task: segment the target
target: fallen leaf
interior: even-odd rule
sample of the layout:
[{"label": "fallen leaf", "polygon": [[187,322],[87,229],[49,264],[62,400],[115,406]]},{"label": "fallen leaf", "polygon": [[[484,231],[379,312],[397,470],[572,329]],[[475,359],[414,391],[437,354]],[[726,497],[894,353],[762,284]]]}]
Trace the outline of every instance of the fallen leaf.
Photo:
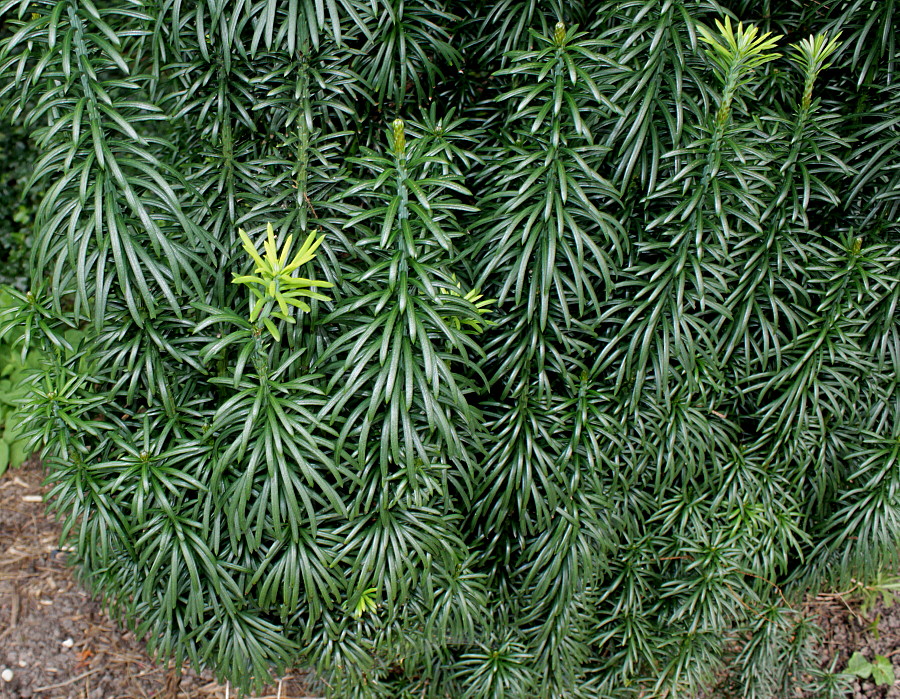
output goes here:
[{"label": "fallen leaf", "polygon": [[81,669],[87,666],[89,660],[95,653],[89,648],[86,647],[77,653],[77,661],[74,669]]}]

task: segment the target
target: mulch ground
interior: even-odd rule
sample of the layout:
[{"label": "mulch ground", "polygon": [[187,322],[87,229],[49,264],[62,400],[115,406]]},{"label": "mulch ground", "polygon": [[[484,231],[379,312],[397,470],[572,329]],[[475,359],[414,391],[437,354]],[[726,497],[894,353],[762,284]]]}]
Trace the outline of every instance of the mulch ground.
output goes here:
[{"label": "mulch ground", "polygon": [[[76,582],[65,562],[65,552],[57,550],[60,525],[43,510],[43,470],[34,460],[0,478],[0,699],[232,699],[234,692],[214,681],[211,676],[183,668],[181,673],[151,661],[139,639],[116,624]],[[830,666],[836,657],[836,667],[842,670],[853,651],[860,651],[871,661],[876,653],[895,661],[900,678],[900,605],[880,597],[877,602],[861,609],[859,592],[849,591],[844,594],[821,595],[808,604],[824,631],[820,646],[823,666]],[[309,678],[299,672],[266,689],[257,699],[312,699]],[[877,687],[870,679],[854,682],[852,699],[900,699],[900,679],[893,687]]]},{"label": "mulch ground", "polygon": [[[233,699],[234,692],[214,681],[210,675],[196,673],[185,667],[179,677],[172,666],[164,667],[153,662],[134,635],[118,626],[76,582],[65,562],[65,553],[57,549],[60,525],[43,511],[44,475],[38,463],[31,462],[0,477],[0,699]],[[312,699],[307,678],[300,673],[286,677],[257,697],[268,699]]]},{"label": "mulch ground", "polygon": [[[850,656],[856,651],[860,652],[871,662],[876,654],[887,657],[892,663],[898,680],[893,686],[877,687],[872,679],[854,681],[850,696],[854,699],[900,699],[900,604],[894,603],[891,593],[886,596],[871,590],[866,594],[853,590],[840,593],[820,595],[809,603],[810,610],[818,616],[818,623],[824,631],[820,644],[823,666],[829,666],[836,659],[835,668],[839,670],[845,669]],[[868,605],[861,604],[866,597],[877,601]]]}]

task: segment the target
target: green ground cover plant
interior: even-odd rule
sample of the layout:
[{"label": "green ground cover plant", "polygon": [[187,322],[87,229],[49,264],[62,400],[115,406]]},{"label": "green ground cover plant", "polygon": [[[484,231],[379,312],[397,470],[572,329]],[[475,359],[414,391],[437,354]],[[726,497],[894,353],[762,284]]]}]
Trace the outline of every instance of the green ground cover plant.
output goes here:
[{"label": "green ground cover plant", "polygon": [[26,402],[25,431],[48,465],[55,507],[85,582],[161,656],[193,661],[246,690],[291,664],[314,668],[330,697],[693,697],[727,667],[739,697],[840,696],[842,676],[820,668],[809,644],[816,627],[795,609],[805,592],[871,577],[897,562],[900,504],[897,301],[900,294],[900,97],[895,2],[601,1],[244,0],[13,0],[1,4],[0,107],[38,149],[32,183],[41,193],[33,230],[30,289],[13,291],[24,339],[45,356]]},{"label": "green ground cover plant", "polygon": [[884,656],[875,654],[875,662],[868,662],[863,655],[857,651],[851,657],[848,662],[846,672],[857,676],[863,679],[871,678],[878,686],[893,686],[895,679],[893,667],[889,659]]}]

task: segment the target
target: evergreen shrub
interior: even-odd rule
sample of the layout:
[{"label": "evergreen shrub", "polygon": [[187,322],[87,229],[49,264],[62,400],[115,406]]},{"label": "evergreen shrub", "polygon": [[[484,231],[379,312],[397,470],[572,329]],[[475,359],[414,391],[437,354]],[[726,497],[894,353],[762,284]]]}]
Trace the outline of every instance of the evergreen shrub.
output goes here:
[{"label": "evergreen shrub", "polygon": [[886,1],[428,0],[11,0],[1,5],[8,32],[0,50],[0,105],[37,145],[33,184],[44,191],[36,214],[30,288],[8,321],[47,354],[27,402],[27,431],[49,468],[53,502],[85,582],[161,656],[190,661],[247,690],[290,665],[314,668],[331,697],[692,697],[729,669],[735,695],[754,698],[840,692],[840,676],[820,668],[809,646],[815,627],[798,610],[803,594],[896,564],[900,518],[900,339],[896,312],[900,293],[900,57],[898,4]]}]

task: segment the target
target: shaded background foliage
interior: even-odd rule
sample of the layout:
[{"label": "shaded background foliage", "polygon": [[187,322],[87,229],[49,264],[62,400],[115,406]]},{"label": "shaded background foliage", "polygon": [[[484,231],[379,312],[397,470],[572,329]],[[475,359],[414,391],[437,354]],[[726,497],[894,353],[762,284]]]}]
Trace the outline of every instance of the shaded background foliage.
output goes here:
[{"label": "shaded background foliage", "polygon": [[[897,563],[899,468],[897,301],[900,101],[892,2],[413,2],[341,0],[220,3],[17,0],[4,4],[1,104],[35,143],[38,205],[29,292],[9,319],[48,354],[27,404],[28,428],[51,470],[54,500],[87,582],[163,656],[192,659],[246,689],[289,663],[315,667],[331,696],[693,696],[727,663],[741,697],[772,697],[803,689],[828,697],[840,693],[840,676],[820,670],[807,645],[815,628],[791,606],[803,593]],[[335,285],[273,334],[249,318],[251,296],[231,280],[254,270],[236,231],[261,244],[268,223],[280,239],[325,235],[317,257],[301,274]],[[774,49],[736,25],[714,26],[730,16],[779,35]],[[744,42],[722,53],[723,32]]]},{"label": "shaded background foliage", "polygon": [[27,267],[34,213],[40,200],[40,193],[36,188],[25,192],[31,174],[36,154],[22,127],[4,123],[0,133],[0,282],[23,288],[27,285]]}]

